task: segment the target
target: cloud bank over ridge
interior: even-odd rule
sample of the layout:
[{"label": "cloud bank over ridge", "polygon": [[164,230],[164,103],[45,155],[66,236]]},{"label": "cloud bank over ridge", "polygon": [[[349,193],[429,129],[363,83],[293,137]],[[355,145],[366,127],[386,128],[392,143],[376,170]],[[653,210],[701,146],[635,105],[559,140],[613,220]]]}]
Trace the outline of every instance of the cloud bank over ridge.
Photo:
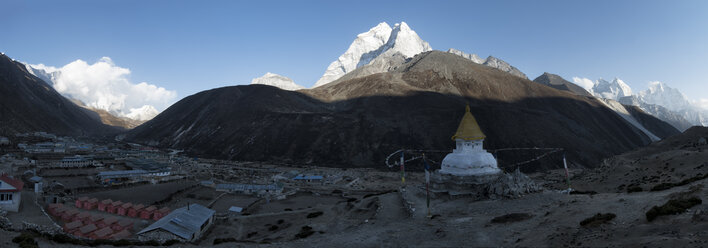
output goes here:
[{"label": "cloud bank over ridge", "polygon": [[140,120],[149,120],[174,102],[177,95],[176,91],[163,88],[146,82],[134,83],[130,80],[130,70],[116,65],[109,57],[103,57],[96,62],[91,64],[79,59],[59,68],[42,64],[30,65],[31,72],[49,83],[60,93],[70,98],[80,100],[89,107],[105,110],[118,115]]}]

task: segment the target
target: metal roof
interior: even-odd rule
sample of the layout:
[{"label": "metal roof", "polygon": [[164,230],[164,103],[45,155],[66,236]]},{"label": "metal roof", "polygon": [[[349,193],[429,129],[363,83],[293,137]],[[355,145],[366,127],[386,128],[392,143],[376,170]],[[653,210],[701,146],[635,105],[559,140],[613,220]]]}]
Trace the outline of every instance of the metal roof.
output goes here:
[{"label": "metal roof", "polygon": [[222,189],[239,191],[254,190],[277,190],[281,187],[280,186],[275,184],[262,185],[244,184],[217,184],[215,189]]},{"label": "metal roof", "polygon": [[194,234],[200,231],[202,225],[210,219],[214,215],[215,211],[199,204],[190,204],[189,207],[185,207],[176,209],[166,216],[160,219],[146,228],[138,232],[137,234],[145,233],[153,230],[160,229],[167,231],[187,240],[191,240]]},{"label": "metal roof", "polygon": [[134,169],[140,169],[148,171],[160,171],[169,169],[169,165],[166,163],[158,162],[153,160],[147,159],[131,159],[126,161],[126,164],[130,167]]},{"label": "metal roof", "polygon": [[323,178],[323,176],[319,176],[309,175],[305,176],[301,175],[298,175],[298,176],[291,178],[294,180],[322,180]]},{"label": "metal roof", "polygon": [[98,173],[98,177],[105,178],[116,178],[130,176],[134,176],[143,174],[147,174],[148,172],[144,170],[122,170],[120,171],[108,171],[100,172]]},{"label": "metal roof", "polygon": [[234,206],[231,206],[228,210],[232,212],[239,212],[239,213],[243,211],[243,208]]}]

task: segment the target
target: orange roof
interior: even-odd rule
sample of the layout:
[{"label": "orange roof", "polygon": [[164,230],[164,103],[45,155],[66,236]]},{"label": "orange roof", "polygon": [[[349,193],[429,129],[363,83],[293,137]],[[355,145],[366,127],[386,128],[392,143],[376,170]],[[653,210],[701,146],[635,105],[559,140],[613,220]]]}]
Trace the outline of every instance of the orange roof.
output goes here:
[{"label": "orange roof", "polygon": [[123,227],[133,225],[133,221],[131,220],[123,219],[125,220],[122,220],[117,223],[118,225]]},{"label": "orange roof", "polygon": [[15,190],[1,190],[0,192],[8,192],[21,191],[23,188],[24,183],[21,180],[17,179],[11,177],[6,174],[2,174],[1,176],[0,174],[0,181],[9,184],[15,188]]},{"label": "orange roof", "polygon": [[98,228],[93,224],[89,224],[89,225],[82,227],[79,230],[81,233],[86,234],[94,231]]},{"label": "orange roof", "polygon": [[96,237],[107,237],[113,233],[113,230],[109,227],[105,227],[93,233]]},{"label": "orange roof", "polygon": [[77,220],[77,221],[72,222],[64,224],[66,225],[64,226],[68,229],[73,229],[81,227],[83,224],[82,222]]},{"label": "orange roof", "polygon": [[103,218],[103,223],[109,225],[114,223],[118,221],[117,218],[113,217],[108,217],[104,219]]},{"label": "orange roof", "polygon": [[480,128],[476,120],[472,114],[471,114],[469,105],[466,106],[466,111],[459,125],[456,133],[452,137],[453,140],[459,139],[468,140],[481,140],[486,137]]},{"label": "orange roof", "polygon": [[126,238],[131,236],[131,234],[128,230],[125,230],[121,231],[112,235],[111,238],[116,239],[121,239]]}]

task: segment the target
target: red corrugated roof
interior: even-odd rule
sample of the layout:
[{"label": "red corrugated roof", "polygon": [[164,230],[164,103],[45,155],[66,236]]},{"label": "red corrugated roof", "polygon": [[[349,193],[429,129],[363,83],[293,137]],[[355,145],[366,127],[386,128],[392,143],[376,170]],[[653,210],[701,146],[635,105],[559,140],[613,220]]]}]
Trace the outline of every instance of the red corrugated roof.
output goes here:
[{"label": "red corrugated roof", "polygon": [[24,184],[21,180],[12,178],[10,177],[6,174],[2,174],[1,176],[0,174],[0,181],[2,181],[9,184],[15,188],[17,189],[15,190],[2,190],[5,191],[21,191],[23,187]]}]

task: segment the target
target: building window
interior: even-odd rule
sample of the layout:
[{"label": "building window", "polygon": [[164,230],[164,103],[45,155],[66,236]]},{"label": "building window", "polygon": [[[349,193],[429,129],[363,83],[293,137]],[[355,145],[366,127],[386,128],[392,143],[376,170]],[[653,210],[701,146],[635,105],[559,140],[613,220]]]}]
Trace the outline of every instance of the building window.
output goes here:
[{"label": "building window", "polygon": [[8,201],[12,201],[12,193],[8,193],[10,194],[0,194],[0,200],[1,202]]}]

